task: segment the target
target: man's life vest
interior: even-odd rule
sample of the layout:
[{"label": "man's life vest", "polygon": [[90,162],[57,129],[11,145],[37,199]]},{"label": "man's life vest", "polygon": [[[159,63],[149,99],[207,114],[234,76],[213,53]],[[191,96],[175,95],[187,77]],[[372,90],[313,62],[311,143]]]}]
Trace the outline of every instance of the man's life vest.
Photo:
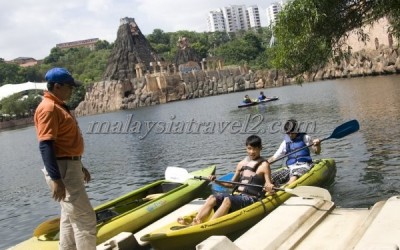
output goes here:
[{"label": "man's life vest", "polygon": [[258,168],[265,159],[261,157],[260,157],[256,160],[250,160],[248,156],[244,159],[246,162],[242,167],[240,171],[241,171],[240,177],[239,181],[242,183],[260,185],[261,187],[252,187],[240,185],[239,186],[237,190],[243,193],[251,195],[256,196],[260,195],[262,191],[262,185],[263,186],[265,182],[264,175],[257,175],[256,173]]},{"label": "man's life vest", "polygon": [[[288,166],[296,163],[297,162],[307,163],[311,163],[312,159],[310,155],[310,151],[308,147],[305,148],[299,151],[288,156],[286,163]],[[296,150],[297,149],[307,146],[304,142],[304,139],[305,133],[298,133],[296,137],[292,140],[290,139],[289,135],[285,135],[284,139],[286,143],[286,154],[287,154]]]}]

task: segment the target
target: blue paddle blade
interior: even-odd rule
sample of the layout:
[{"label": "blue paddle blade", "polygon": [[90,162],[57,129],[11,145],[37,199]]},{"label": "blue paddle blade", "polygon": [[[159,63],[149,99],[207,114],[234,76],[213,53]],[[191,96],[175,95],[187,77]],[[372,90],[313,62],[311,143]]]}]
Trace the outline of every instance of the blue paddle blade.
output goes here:
[{"label": "blue paddle blade", "polygon": [[359,130],[360,127],[358,121],[356,120],[351,120],[339,126],[334,130],[329,138],[326,139],[332,138],[337,139],[342,138],[346,136]]}]

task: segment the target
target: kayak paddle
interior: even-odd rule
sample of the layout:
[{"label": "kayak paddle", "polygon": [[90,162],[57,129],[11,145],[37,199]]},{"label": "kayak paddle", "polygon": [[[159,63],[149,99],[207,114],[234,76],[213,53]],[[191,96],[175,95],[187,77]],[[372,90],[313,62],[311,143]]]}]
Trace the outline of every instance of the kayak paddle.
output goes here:
[{"label": "kayak paddle", "polygon": [[[273,188],[279,191],[284,191],[300,197],[307,198],[317,198],[330,201],[331,197],[330,193],[325,189],[317,187],[311,186],[299,186],[292,189],[288,188]],[[200,176],[194,176],[188,173],[186,169],[178,167],[172,166],[174,167],[167,167],[165,172],[166,180],[174,182],[179,182],[181,183],[186,181],[189,179],[210,180],[206,177]],[[226,183],[230,184],[246,186],[259,188],[263,188],[263,186],[254,184],[237,182],[227,181],[214,180],[214,182],[219,183]]]},{"label": "kayak paddle", "polygon": [[[320,199],[328,201],[331,201],[331,196],[328,190],[327,190],[323,188],[312,186],[298,186],[292,189],[290,188],[280,188],[274,187],[273,189],[278,191],[282,191],[293,194],[294,195],[305,198],[313,198]],[[215,180],[216,183],[227,183],[229,184],[247,186],[259,188],[263,188],[263,186],[254,184],[226,181]]]}]

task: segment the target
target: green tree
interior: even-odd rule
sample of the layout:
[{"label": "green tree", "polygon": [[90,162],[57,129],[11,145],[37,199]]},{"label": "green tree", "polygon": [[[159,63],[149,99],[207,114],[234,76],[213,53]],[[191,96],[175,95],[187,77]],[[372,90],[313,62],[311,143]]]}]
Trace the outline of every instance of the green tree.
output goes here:
[{"label": "green tree", "polygon": [[307,71],[312,71],[317,69],[324,65],[334,54],[332,50],[340,50],[347,32],[357,28],[361,41],[369,38],[360,30],[363,25],[372,23],[382,17],[387,16],[391,23],[391,30],[395,36],[399,37],[400,11],[400,6],[398,0],[329,0],[296,0],[288,3],[284,9],[279,15],[278,22],[274,29],[274,32],[277,42],[273,52],[274,56],[272,63],[276,68],[282,68],[287,70],[289,74],[295,75]]},{"label": "green tree", "polygon": [[215,52],[217,56],[224,58],[225,62],[227,65],[231,64],[236,65],[245,63],[251,65],[256,66],[256,62],[258,57],[262,56],[265,51],[264,47],[262,46],[262,42],[259,36],[255,32],[249,31],[241,34],[239,38],[234,39],[230,42],[226,43],[215,49]]},{"label": "green tree", "polygon": [[162,44],[166,45],[170,43],[170,37],[169,33],[164,33],[164,31],[160,29],[154,29],[152,34],[147,35],[147,40],[152,44]]},{"label": "green tree", "polygon": [[112,49],[112,46],[108,41],[104,40],[101,40],[97,41],[95,45],[95,49],[96,51],[106,49]]},{"label": "green tree", "polygon": [[51,49],[50,54],[49,56],[45,57],[43,62],[46,64],[50,64],[58,62],[58,61],[64,54],[62,50],[59,48],[55,47]]},{"label": "green tree", "polygon": [[7,114],[13,116],[22,117],[25,112],[26,111],[27,111],[26,105],[27,106],[21,98],[22,98],[22,93],[18,93],[2,99],[1,102],[2,112],[3,114]]},{"label": "green tree", "polygon": [[71,97],[70,98],[67,104],[71,110],[75,109],[84,98],[84,96],[86,92],[85,88],[87,88],[83,85],[80,86],[75,88],[74,89],[74,90]]},{"label": "green tree", "polygon": [[41,82],[43,79],[42,75],[39,69],[39,66],[35,65],[36,66],[26,67],[20,67],[19,70],[18,74],[24,79],[24,82],[28,81],[35,82]]},{"label": "green tree", "polygon": [[10,63],[7,63],[3,61],[0,61],[0,86],[4,85],[5,84],[11,84],[20,83],[24,81],[24,79],[19,73],[19,69],[20,69],[19,65]]}]

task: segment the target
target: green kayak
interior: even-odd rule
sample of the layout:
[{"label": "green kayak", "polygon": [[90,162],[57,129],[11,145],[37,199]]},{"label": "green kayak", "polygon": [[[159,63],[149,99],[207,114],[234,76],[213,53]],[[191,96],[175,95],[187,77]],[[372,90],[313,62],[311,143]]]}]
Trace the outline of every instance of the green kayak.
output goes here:
[{"label": "green kayak", "polygon": [[[181,183],[173,182],[169,180],[159,180],[131,192],[118,198],[96,207],[95,209],[98,221],[97,228],[97,245],[122,232],[130,232],[134,233],[170,212],[198,197],[202,188],[207,186],[208,182],[204,180],[194,179],[191,178],[186,181]],[[55,218],[44,222],[35,229],[33,237],[17,245],[10,249],[17,250],[19,249],[24,250],[28,249],[33,250],[43,250],[58,249],[59,218]],[[191,172],[192,175],[206,177],[215,173],[215,166],[211,166],[197,171]]]},{"label": "green kayak", "polygon": [[[193,249],[196,245],[210,236],[215,235],[224,235],[234,237],[250,228],[285,201],[290,198],[291,194],[283,191],[278,191],[273,195],[267,196],[259,202],[255,202],[254,204],[216,219],[192,226],[184,226],[176,222],[176,220],[141,237],[140,240],[149,242],[154,249]],[[333,183],[336,173],[336,167],[333,159],[324,159],[316,162],[313,168],[306,174],[301,177],[295,182],[289,185],[285,188],[294,188],[298,186],[327,186]],[[194,210],[191,214],[183,215],[186,218],[193,217],[197,214]]]}]

